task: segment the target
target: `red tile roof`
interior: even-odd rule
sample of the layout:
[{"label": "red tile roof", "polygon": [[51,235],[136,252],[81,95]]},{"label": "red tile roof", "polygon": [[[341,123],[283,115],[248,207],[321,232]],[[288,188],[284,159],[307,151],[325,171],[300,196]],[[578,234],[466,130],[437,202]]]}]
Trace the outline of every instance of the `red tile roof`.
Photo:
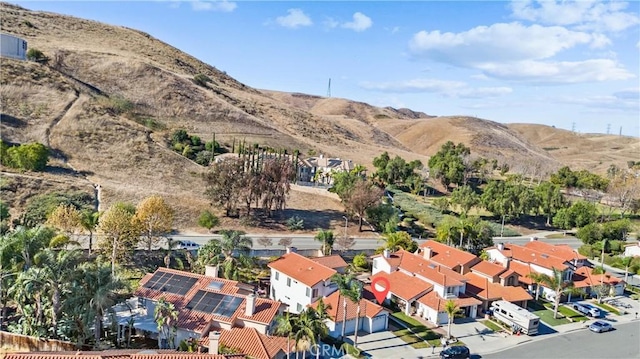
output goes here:
[{"label": "red tile roof", "polygon": [[280,309],[284,307],[284,304],[280,302],[262,298],[256,298],[255,308],[254,312],[252,316],[245,316],[246,299],[242,304],[239,309],[239,313],[237,318],[250,321],[257,322],[263,324],[270,324],[280,311]]},{"label": "red tile roof", "polygon": [[451,247],[439,242],[432,240],[428,240],[421,244],[419,248],[431,248],[432,251],[430,260],[442,265],[450,269],[452,269],[459,265],[461,266],[470,265],[478,260],[478,257],[471,253],[455,248]]},{"label": "red tile roof", "polygon": [[425,259],[425,257],[402,250],[397,252],[397,254],[401,255],[400,268],[415,275],[419,275],[429,280],[434,283],[444,286],[460,286],[465,279],[461,274],[441,265]]},{"label": "red tile roof", "polygon": [[276,270],[310,287],[313,286],[319,282],[329,280],[331,276],[337,273],[335,270],[296,253],[291,252],[286,254],[274,261],[268,264],[271,269]]},{"label": "red tile roof", "polygon": [[544,253],[550,254],[563,259],[566,261],[570,262],[575,259],[580,260],[584,260],[588,257],[583,256],[573,249],[567,245],[563,244],[557,244],[555,245],[540,241],[536,240],[526,242],[525,247],[534,250]]},{"label": "red tile roof", "polygon": [[[338,290],[327,297],[323,298],[323,302],[329,307],[328,314],[333,322],[340,322],[344,320],[344,296],[340,295]],[[360,318],[373,318],[386,310],[381,306],[363,298],[360,302]],[[357,304],[346,298],[347,308],[347,321],[356,318],[357,312]],[[309,306],[316,308],[319,301],[316,301]]]},{"label": "red tile roof", "polygon": [[379,277],[384,277],[388,279],[390,286],[389,291],[396,296],[408,301],[410,301],[433,289],[433,285],[413,276],[411,276],[399,271],[395,271],[390,274],[383,272],[379,272],[370,278],[373,279]]},{"label": "red tile roof", "polygon": [[510,270],[512,270],[516,272],[519,276],[519,280],[521,283],[528,284],[533,284],[533,282],[531,278],[529,278],[529,275],[532,271],[529,264],[526,264],[520,263],[516,261],[511,261],[509,264]]},{"label": "red tile roof", "polygon": [[339,255],[331,255],[329,256],[311,258],[309,258],[317,263],[318,263],[330,268],[335,269],[343,268],[348,266],[348,263]]},{"label": "red tile roof", "polygon": [[464,275],[468,280],[466,286],[466,292],[474,296],[476,296],[484,300],[491,300],[502,299],[510,302],[514,302],[533,299],[529,293],[524,288],[515,286],[503,286],[497,283],[492,283],[485,277],[472,273],[468,273]]},{"label": "red tile roof", "polygon": [[[231,330],[221,330],[219,342],[225,346],[239,351],[254,359],[268,359],[275,358],[279,352],[287,353],[287,337],[268,336],[257,331],[255,328],[246,327],[244,328],[235,328]],[[206,336],[200,341],[200,345],[209,347],[209,337]],[[295,340],[289,340],[289,347],[292,352],[295,352]]]},{"label": "red tile roof", "polygon": [[8,359],[75,359],[79,358],[96,359],[114,359],[118,358],[127,359],[243,359],[247,356],[243,354],[223,355],[211,355],[204,353],[191,353],[179,352],[168,350],[143,350],[139,349],[135,350],[126,349],[124,350],[90,351],[62,352],[39,352],[17,353],[11,353],[3,354],[1,358]]},{"label": "red tile roof", "polygon": [[440,297],[437,292],[431,291],[418,299],[418,303],[419,302],[439,312],[443,312],[445,310],[445,306],[448,300],[453,300],[456,304],[458,308],[462,308],[474,305],[479,305],[483,303],[480,300],[463,294],[455,298],[449,298],[449,299]]},{"label": "red tile roof", "polygon": [[572,279],[576,288],[584,288],[594,286],[601,284],[616,285],[625,281],[614,276],[610,273],[606,272],[602,274],[593,274],[593,269],[589,267],[584,266],[577,269],[574,273]]},{"label": "red tile roof", "polygon": [[484,260],[483,260],[471,267],[471,272],[477,272],[486,275],[490,277],[498,276],[499,275],[507,270],[504,266],[497,264]]},{"label": "red tile roof", "polygon": [[[522,246],[509,243],[504,245],[504,250],[500,252],[507,257],[525,263],[535,264],[544,268],[550,269],[555,268],[561,271],[567,269],[566,260],[551,254],[545,253]],[[498,247],[490,247],[493,249]]]},{"label": "red tile roof", "polygon": [[[404,252],[400,251],[402,252],[390,253],[388,258],[383,258],[392,268],[393,269],[399,266],[400,264],[403,253],[407,253],[409,252]],[[384,257],[383,256],[383,254],[379,254],[371,257],[372,258]]]}]

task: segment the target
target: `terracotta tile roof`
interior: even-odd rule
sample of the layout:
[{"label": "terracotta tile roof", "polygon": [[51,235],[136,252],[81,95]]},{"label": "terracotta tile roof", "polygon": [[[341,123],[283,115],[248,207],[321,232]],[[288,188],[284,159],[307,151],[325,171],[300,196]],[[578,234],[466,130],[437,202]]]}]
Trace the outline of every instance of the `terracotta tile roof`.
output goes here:
[{"label": "terracotta tile roof", "polygon": [[155,349],[151,350],[130,350],[125,350],[89,351],[65,352],[39,352],[17,353],[11,353],[3,354],[2,358],[7,359],[75,359],[79,358],[96,359],[114,359],[118,358],[125,359],[242,359],[246,358],[244,354],[224,355],[211,355],[204,353],[189,353]]},{"label": "terracotta tile roof", "polygon": [[487,276],[492,277],[499,275],[507,270],[505,267],[499,264],[492,263],[486,260],[482,260],[470,268],[472,272],[476,272],[487,275]]},{"label": "terracotta tile roof", "polygon": [[509,264],[509,269],[515,271],[519,276],[519,280],[521,283],[528,284],[533,284],[533,282],[531,278],[529,278],[529,275],[532,271],[529,264],[525,264],[515,261],[511,261]]},{"label": "terracotta tile roof", "polygon": [[580,254],[576,251],[567,245],[563,244],[557,244],[555,245],[540,241],[534,240],[526,243],[524,246],[530,249],[538,251],[544,253],[550,254],[563,259],[566,261],[570,262],[575,259],[583,260],[588,258]]},{"label": "terracotta tile roof", "polygon": [[[255,328],[246,327],[244,328],[234,328],[231,330],[222,330],[220,337],[219,342],[227,347],[235,349],[245,354],[253,359],[268,359],[275,358],[279,352],[287,353],[287,337],[268,336],[257,331]],[[209,346],[209,337],[205,336],[199,343],[204,346]],[[294,352],[295,340],[289,340],[289,348]]]},{"label": "terracotta tile roof", "polygon": [[330,268],[335,269],[346,267],[348,266],[348,263],[339,255],[333,255],[329,256],[319,257],[313,258],[309,258],[315,262],[323,265]]},{"label": "terracotta tile roof", "polygon": [[239,309],[240,310],[239,314],[237,318],[250,321],[257,322],[263,324],[270,324],[284,306],[284,304],[278,301],[274,301],[269,299],[260,298],[256,298],[256,303],[254,312],[252,316],[246,316],[245,313],[246,299],[242,304]]},{"label": "terracotta tile roof", "polygon": [[454,248],[433,240],[428,240],[421,244],[419,248],[431,248],[432,251],[430,260],[442,265],[450,269],[452,269],[459,265],[463,266],[466,265],[470,265],[475,261],[479,260],[477,256],[469,252]]},{"label": "terracotta tile roof", "polygon": [[504,245],[505,250],[501,251],[505,256],[524,263],[536,264],[537,265],[549,269],[554,268],[563,271],[569,267],[565,264],[566,260],[551,254],[545,253],[522,246],[509,243]]},{"label": "terracotta tile roof", "polygon": [[479,305],[483,303],[480,300],[463,294],[455,298],[443,298],[439,296],[437,292],[431,291],[418,299],[418,303],[419,302],[439,312],[444,312],[446,303],[449,299],[455,302],[458,308],[462,308],[474,305]]},{"label": "terracotta tile roof", "polygon": [[433,289],[433,285],[413,276],[411,276],[399,271],[395,271],[390,274],[383,272],[379,272],[370,278],[373,279],[377,277],[384,277],[388,279],[390,286],[389,291],[396,296],[408,301],[412,300]]},{"label": "terracotta tile roof", "polygon": [[443,266],[426,259],[420,255],[418,255],[402,250],[396,253],[401,256],[400,268],[415,275],[419,275],[434,283],[444,286],[460,286],[465,279],[461,274]]},{"label": "terracotta tile roof", "polygon": [[[393,253],[390,253],[388,258],[384,258],[384,259],[392,268],[393,269],[399,266],[403,255],[403,253],[409,253],[407,252],[397,252]],[[380,254],[376,255],[370,257],[373,258],[383,257],[383,254]]]},{"label": "terracotta tile roof", "polygon": [[524,288],[515,286],[503,286],[497,283],[492,283],[485,277],[472,273],[465,274],[468,280],[466,286],[466,292],[471,295],[478,297],[484,300],[493,300],[502,299],[510,302],[514,302],[533,299],[532,297]]},{"label": "terracotta tile roof", "polygon": [[501,274],[500,274],[499,278],[503,279],[508,277],[514,274],[518,274],[515,270],[511,269],[509,269],[507,270]]},{"label": "terracotta tile roof", "polygon": [[[334,322],[340,322],[344,320],[344,296],[340,295],[338,290],[327,297],[323,298],[324,303],[329,307],[328,314]],[[373,318],[386,310],[381,306],[364,298],[360,302],[360,318]],[[357,312],[357,304],[348,299],[346,300],[347,306],[347,321],[356,318]],[[310,305],[311,307],[316,308],[318,304],[318,300]]]},{"label": "terracotta tile roof", "polygon": [[577,269],[574,273],[572,279],[576,288],[584,288],[598,285],[602,283],[610,285],[616,285],[625,281],[613,276],[610,272],[606,272],[603,274],[593,274],[593,269],[589,267],[584,266]]},{"label": "terracotta tile roof", "polygon": [[337,271],[296,253],[287,253],[276,260],[268,264],[269,267],[282,273],[310,287],[322,281],[329,280]]}]

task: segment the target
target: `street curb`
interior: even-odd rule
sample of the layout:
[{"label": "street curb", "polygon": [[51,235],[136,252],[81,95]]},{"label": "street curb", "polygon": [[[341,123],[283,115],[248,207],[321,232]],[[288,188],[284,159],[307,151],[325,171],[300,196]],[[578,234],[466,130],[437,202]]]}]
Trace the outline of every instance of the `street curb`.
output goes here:
[{"label": "street curb", "polygon": [[516,343],[516,345],[518,345],[531,342],[534,340],[532,339],[528,339],[526,340],[525,340],[521,342]]}]

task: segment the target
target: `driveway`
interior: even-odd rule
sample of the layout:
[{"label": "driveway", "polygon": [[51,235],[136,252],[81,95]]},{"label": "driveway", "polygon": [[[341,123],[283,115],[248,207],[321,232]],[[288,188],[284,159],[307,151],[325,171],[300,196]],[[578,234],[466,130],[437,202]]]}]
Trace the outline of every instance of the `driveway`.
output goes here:
[{"label": "driveway", "polygon": [[[358,341],[358,348],[362,350],[372,358],[387,359],[387,358],[410,359],[423,358],[431,355],[431,349],[415,349],[405,342],[396,336],[390,331],[384,331],[370,334],[366,333],[359,334]],[[353,342],[353,336],[349,336],[350,341]]]}]

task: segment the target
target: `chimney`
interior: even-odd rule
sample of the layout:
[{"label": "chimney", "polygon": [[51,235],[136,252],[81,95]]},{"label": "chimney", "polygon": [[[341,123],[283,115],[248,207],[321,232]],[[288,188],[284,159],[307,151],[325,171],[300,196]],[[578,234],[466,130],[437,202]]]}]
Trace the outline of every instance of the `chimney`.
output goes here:
[{"label": "chimney", "polygon": [[432,249],[429,247],[424,247],[423,250],[423,255],[425,259],[430,259],[432,255]]},{"label": "chimney", "polygon": [[497,247],[499,251],[503,251],[504,249],[504,243],[500,242],[502,243],[498,243]]},{"label": "chimney", "polygon": [[206,265],[205,268],[205,276],[208,277],[216,278],[218,277],[218,273],[219,267],[217,266],[212,266]]},{"label": "chimney", "polygon": [[383,257],[385,258],[389,258],[389,251],[388,249],[384,249],[383,252]]},{"label": "chimney", "polygon": [[505,258],[505,261],[503,262],[503,266],[508,269],[510,265],[510,260],[512,259],[508,258]]},{"label": "chimney", "polygon": [[286,252],[287,254],[291,253],[295,253],[297,252],[297,248],[295,247],[288,247],[286,248]]},{"label": "chimney", "polygon": [[245,304],[245,316],[249,317],[254,315],[256,303],[256,298],[255,294],[252,293],[246,297]]},{"label": "chimney", "polygon": [[209,334],[209,354],[212,355],[217,355],[219,351],[219,343],[220,335],[221,333],[217,331],[211,331]]}]

